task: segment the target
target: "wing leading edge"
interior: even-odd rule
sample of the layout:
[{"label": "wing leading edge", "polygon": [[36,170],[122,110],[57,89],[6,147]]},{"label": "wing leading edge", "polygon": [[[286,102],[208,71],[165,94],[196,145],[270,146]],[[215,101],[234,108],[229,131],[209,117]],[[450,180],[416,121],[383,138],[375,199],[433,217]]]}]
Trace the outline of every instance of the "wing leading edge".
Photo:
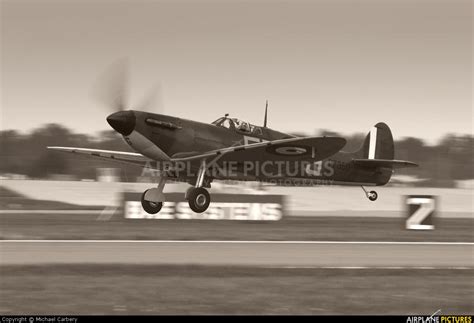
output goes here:
[{"label": "wing leading edge", "polygon": [[47,149],[58,151],[71,153],[99,158],[106,159],[106,160],[119,162],[131,164],[138,166],[145,166],[154,161],[146,157],[141,154],[132,152],[112,151],[108,150],[92,149],[86,148],[66,147],[48,146]]}]

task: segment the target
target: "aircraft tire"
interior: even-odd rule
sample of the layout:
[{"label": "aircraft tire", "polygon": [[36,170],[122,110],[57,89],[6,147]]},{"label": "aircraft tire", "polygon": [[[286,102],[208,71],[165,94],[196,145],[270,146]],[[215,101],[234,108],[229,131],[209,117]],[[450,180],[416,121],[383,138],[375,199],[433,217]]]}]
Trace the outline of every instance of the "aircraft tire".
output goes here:
[{"label": "aircraft tire", "polygon": [[149,214],[155,214],[159,212],[161,210],[163,202],[153,202],[145,200],[144,197],[147,191],[146,191],[142,194],[141,199],[142,208]]},{"label": "aircraft tire", "polygon": [[368,197],[370,201],[374,201],[377,200],[378,196],[377,192],[375,191],[371,191],[370,190],[369,195]]},{"label": "aircraft tire", "polygon": [[206,211],[209,206],[210,202],[210,195],[207,190],[201,187],[199,188],[192,188],[194,189],[188,191],[188,198],[189,206],[194,212],[199,213]]}]

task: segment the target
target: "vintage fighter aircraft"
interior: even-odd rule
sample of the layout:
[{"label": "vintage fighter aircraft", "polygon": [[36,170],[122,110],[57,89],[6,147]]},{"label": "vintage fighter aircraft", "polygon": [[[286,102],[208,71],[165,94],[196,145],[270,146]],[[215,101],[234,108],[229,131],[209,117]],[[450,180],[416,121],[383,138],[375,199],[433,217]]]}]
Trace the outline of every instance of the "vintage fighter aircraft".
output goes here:
[{"label": "vintage fighter aircraft", "polygon": [[[342,152],[347,140],[339,137],[299,137],[267,128],[267,106],[263,126],[258,126],[226,115],[211,123],[204,123],[166,115],[134,110],[124,110],[113,113],[107,117],[107,121],[113,129],[119,133],[135,152],[127,152],[67,147],[47,147],[50,149],[101,158],[111,161],[126,163],[158,170],[160,175],[157,187],[146,190],[142,195],[141,201],[144,211],[154,214],[160,211],[166,199],[163,189],[167,179],[182,180],[192,185],[185,194],[185,198],[194,212],[201,213],[207,209],[211,200],[208,189],[214,180],[264,181],[277,185],[360,185],[371,202],[377,200],[377,193],[373,191],[368,192],[363,186],[375,186],[387,184],[395,168],[418,166],[410,161],[394,160],[394,144],[390,128],[385,123],[377,123],[370,131],[360,149],[355,152]],[[123,102],[117,102],[119,109],[123,109]]]}]

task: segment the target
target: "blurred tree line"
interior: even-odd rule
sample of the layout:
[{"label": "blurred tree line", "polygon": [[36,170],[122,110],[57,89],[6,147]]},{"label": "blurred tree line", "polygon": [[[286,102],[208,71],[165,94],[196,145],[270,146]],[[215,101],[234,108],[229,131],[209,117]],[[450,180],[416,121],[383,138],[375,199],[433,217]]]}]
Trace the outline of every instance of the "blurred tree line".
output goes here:
[{"label": "blurred tree line", "polygon": [[14,130],[0,131],[0,174],[21,174],[36,179],[48,178],[55,175],[72,175],[78,179],[96,179],[97,168],[121,168],[121,180],[133,180],[143,172],[140,168],[132,165],[113,163],[103,160],[54,151],[46,149],[47,146],[65,146],[126,151],[132,150],[114,130],[101,132],[97,137],[81,134],[77,134],[58,124],[48,124],[27,134],[22,134]]},{"label": "blurred tree line", "polygon": [[[21,174],[33,178],[48,178],[54,175],[63,174],[72,175],[79,179],[96,179],[96,168],[103,168],[116,167],[121,169],[121,180],[133,180],[143,172],[139,167],[123,164],[118,164],[91,158],[47,150],[45,146],[66,146],[125,151],[132,151],[119,134],[113,131],[103,131],[97,136],[77,134],[60,125],[54,124],[48,124],[27,134],[22,134],[14,130],[0,131],[0,174]],[[418,138],[408,137],[395,142],[396,159],[410,160],[418,163],[421,167],[403,169],[396,172],[400,174],[412,175],[427,179],[437,186],[451,186],[454,180],[474,179],[474,137],[471,135],[457,136],[449,133],[437,144],[433,146],[428,145]],[[348,140],[344,151],[356,151],[361,145],[366,135],[362,133],[357,133],[350,136],[343,136]],[[318,134],[340,136],[340,134],[323,130]]]}]

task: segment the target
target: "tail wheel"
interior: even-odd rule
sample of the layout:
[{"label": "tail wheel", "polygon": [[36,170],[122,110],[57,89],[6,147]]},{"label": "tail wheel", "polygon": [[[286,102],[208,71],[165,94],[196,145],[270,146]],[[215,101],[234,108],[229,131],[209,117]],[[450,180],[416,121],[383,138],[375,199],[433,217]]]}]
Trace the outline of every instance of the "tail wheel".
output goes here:
[{"label": "tail wheel", "polygon": [[368,197],[370,201],[374,201],[377,200],[378,196],[377,192],[375,191],[370,191],[368,195]]},{"label": "tail wheel", "polygon": [[145,200],[144,198],[147,191],[146,191],[142,194],[141,199],[142,208],[146,211],[144,212],[146,212],[150,214],[155,214],[159,212],[161,210],[163,202],[154,202]]},{"label": "tail wheel", "polygon": [[209,206],[210,202],[210,195],[207,190],[201,187],[199,188],[194,188],[188,191],[187,194],[189,205],[192,210],[197,213],[201,213],[205,211],[206,211]]}]

